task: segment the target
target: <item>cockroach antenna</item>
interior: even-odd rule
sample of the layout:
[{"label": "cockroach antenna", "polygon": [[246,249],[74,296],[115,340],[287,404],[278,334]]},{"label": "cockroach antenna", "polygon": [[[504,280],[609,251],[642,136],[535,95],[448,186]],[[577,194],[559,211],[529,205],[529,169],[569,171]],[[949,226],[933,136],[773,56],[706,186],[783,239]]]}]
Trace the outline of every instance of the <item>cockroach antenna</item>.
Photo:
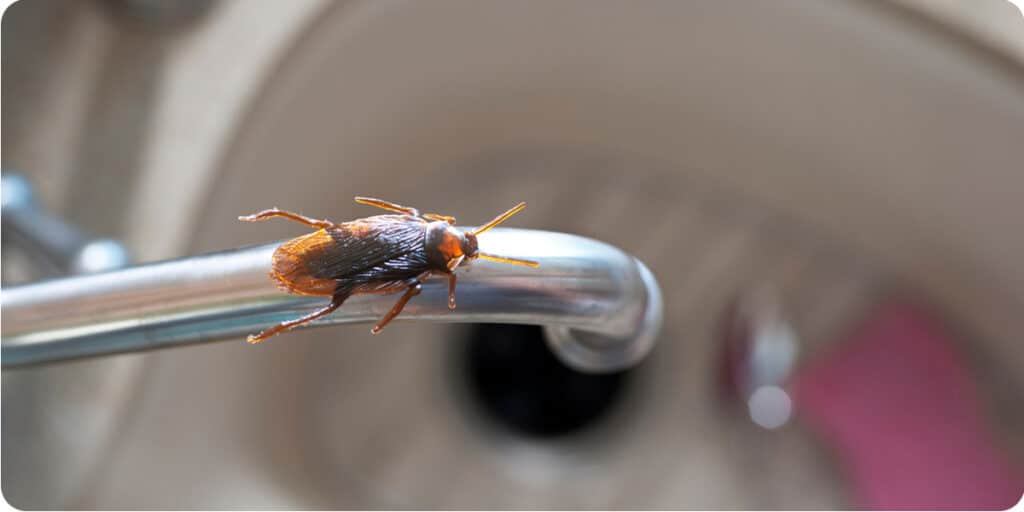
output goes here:
[{"label": "cockroach antenna", "polygon": [[[519,204],[493,219],[493,220],[471,232],[472,236],[477,236],[489,230],[498,225],[525,208],[526,202],[520,202]],[[482,252],[478,252],[477,256],[482,259],[503,263],[512,264],[536,268],[539,266],[538,262],[495,255]]]}]

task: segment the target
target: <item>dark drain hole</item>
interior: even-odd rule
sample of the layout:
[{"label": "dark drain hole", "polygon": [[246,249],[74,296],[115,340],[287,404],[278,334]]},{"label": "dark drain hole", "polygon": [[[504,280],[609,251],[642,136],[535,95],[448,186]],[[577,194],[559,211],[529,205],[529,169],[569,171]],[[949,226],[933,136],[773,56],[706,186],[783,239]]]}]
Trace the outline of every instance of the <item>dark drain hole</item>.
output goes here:
[{"label": "dark drain hole", "polygon": [[590,374],[578,372],[560,362],[545,343],[542,328],[534,326],[495,324],[481,324],[471,329],[461,357],[462,368],[472,401],[480,407],[488,417],[518,433],[533,438],[553,438],[573,434],[599,421],[617,402],[627,381],[627,371],[609,374]]}]

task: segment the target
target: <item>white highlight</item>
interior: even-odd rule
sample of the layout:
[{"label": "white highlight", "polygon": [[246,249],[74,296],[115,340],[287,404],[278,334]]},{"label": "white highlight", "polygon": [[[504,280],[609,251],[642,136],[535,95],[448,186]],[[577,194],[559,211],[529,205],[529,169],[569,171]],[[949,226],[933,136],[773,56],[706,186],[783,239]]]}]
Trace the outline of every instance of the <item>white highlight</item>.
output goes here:
[{"label": "white highlight", "polygon": [[788,421],[792,413],[792,403],[788,394],[778,386],[771,385],[760,387],[753,392],[748,400],[748,408],[751,419],[760,426],[767,429],[774,429],[782,426]]}]

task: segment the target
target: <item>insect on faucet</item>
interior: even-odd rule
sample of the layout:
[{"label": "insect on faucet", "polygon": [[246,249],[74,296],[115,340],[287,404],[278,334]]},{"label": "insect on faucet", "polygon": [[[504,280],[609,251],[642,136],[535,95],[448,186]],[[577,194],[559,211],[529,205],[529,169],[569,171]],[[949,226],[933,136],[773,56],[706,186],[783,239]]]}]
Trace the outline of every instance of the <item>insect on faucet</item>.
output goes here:
[{"label": "insect on faucet", "polygon": [[416,209],[373,198],[356,197],[355,202],[393,211],[399,215],[379,215],[336,224],[326,220],[318,220],[274,208],[238,219],[253,222],[281,216],[319,230],[285,242],[274,251],[271,275],[280,289],[294,294],[332,297],[329,304],[305,316],[280,323],[248,338],[248,343],[256,343],[329,314],[338,309],[351,295],[403,293],[388,313],[377,322],[370,332],[377,334],[400,313],[409,300],[421,292],[423,280],[435,275],[446,276],[448,280],[448,304],[450,311],[455,309],[456,270],[477,258],[537,268],[538,262],[483,253],[478,250],[477,236],[500,224],[526,207],[522,202],[475,230],[463,233],[453,227],[456,221],[454,217],[430,213],[420,214]]},{"label": "insect on faucet", "polygon": [[[648,355],[660,331],[663,306],[657,279],[642,262],[626,252],[605,242],[566,233],[500,227],[489,229],[517,211],[519,206],[482,227],[452,227],[453,219],[437,215],[417,215],[409,208],[390,216],[409,220],[423,246],[408,243],[403,265],[379,263],[349,276],[350,296],[331,314],[323,313],[312,325],[377,323],[396,303],[386,292],[410,292],[409,287],[430,275],[458,274],[459,308],[453,311],[451,291],[438,280],[426,280],[414,306],[401,311],[402,318],[414,322],[529,324],[542,326],[550,349],[565,363],[584,372],[608,372],[628,368]],[[323,296],[333,301],[338,281],[331,279],[326,265],[309,265],[311,251],[369,242],[370,232],[336,242],[331,235],[336,225],[281,212],[272,216],[290,216],[317,229],[303,238],[306,258],[289,259],[292,268],[274,262],[280,255],[297,253],[280,250],[299,241],[282,241],[144,264],[102,273],[52,279],[24,285],[4,287],[0,300],[2,308],[2,364],[4,368],[147,350],[180,348],[193,344],[236,339],[324,307]],[[496,255],[476,253],[477,262],[461,271],[472,258],[469,233],[478,236],[486,230],[485,248]],[[306,283],[306,292],[280,293],[277,274],[266,275],[275,266],[288,283]],[[385,229],[378,223],[375,238],[394,237],[410,225],[392,223]],[[352,231],[370,229],[356,221],[344,224]],[[356,281],[375,293],[356,294]],[[370,261],[369,252],[358,252],[363,261]],[[382,243],[369,245],[381,251]],[[459,235],[465,232],[466,248]]]}]

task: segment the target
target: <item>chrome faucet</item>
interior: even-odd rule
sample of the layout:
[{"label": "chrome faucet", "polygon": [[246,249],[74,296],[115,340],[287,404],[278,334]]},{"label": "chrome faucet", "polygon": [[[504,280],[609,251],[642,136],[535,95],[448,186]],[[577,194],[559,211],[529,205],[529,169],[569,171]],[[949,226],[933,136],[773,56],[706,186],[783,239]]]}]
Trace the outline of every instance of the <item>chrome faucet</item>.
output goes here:
[{"label": "chrome faucet", "polygon": [[[276,243],[97,273],[61,278],[3,289],[0,298],[2,313],[2,365],[8,367],[230,339],[243,344],[245,335],[319,306],[323,298],[290,295],[277,290],[267,275]],[[449,311],[445,284],[437,280],[424,283],[422,294],[398,317],[398,321],[535,324],[544,326],[550,348],[567,364],[582,371],[599,372],[622,370],[640,361],[653,347],[662,323],[662,298],[656,279],[643,263],[611,245],[574,235],[542,231],[497,228],[481,242],[482,248],[496,253],[540,262],[540,268],[526,268],[478,260],[459,272],[458,309]],[[392,296],[364,295],[352,297],[338,310],[312,325],[373,322],[389,309],[394,301]]]}]

